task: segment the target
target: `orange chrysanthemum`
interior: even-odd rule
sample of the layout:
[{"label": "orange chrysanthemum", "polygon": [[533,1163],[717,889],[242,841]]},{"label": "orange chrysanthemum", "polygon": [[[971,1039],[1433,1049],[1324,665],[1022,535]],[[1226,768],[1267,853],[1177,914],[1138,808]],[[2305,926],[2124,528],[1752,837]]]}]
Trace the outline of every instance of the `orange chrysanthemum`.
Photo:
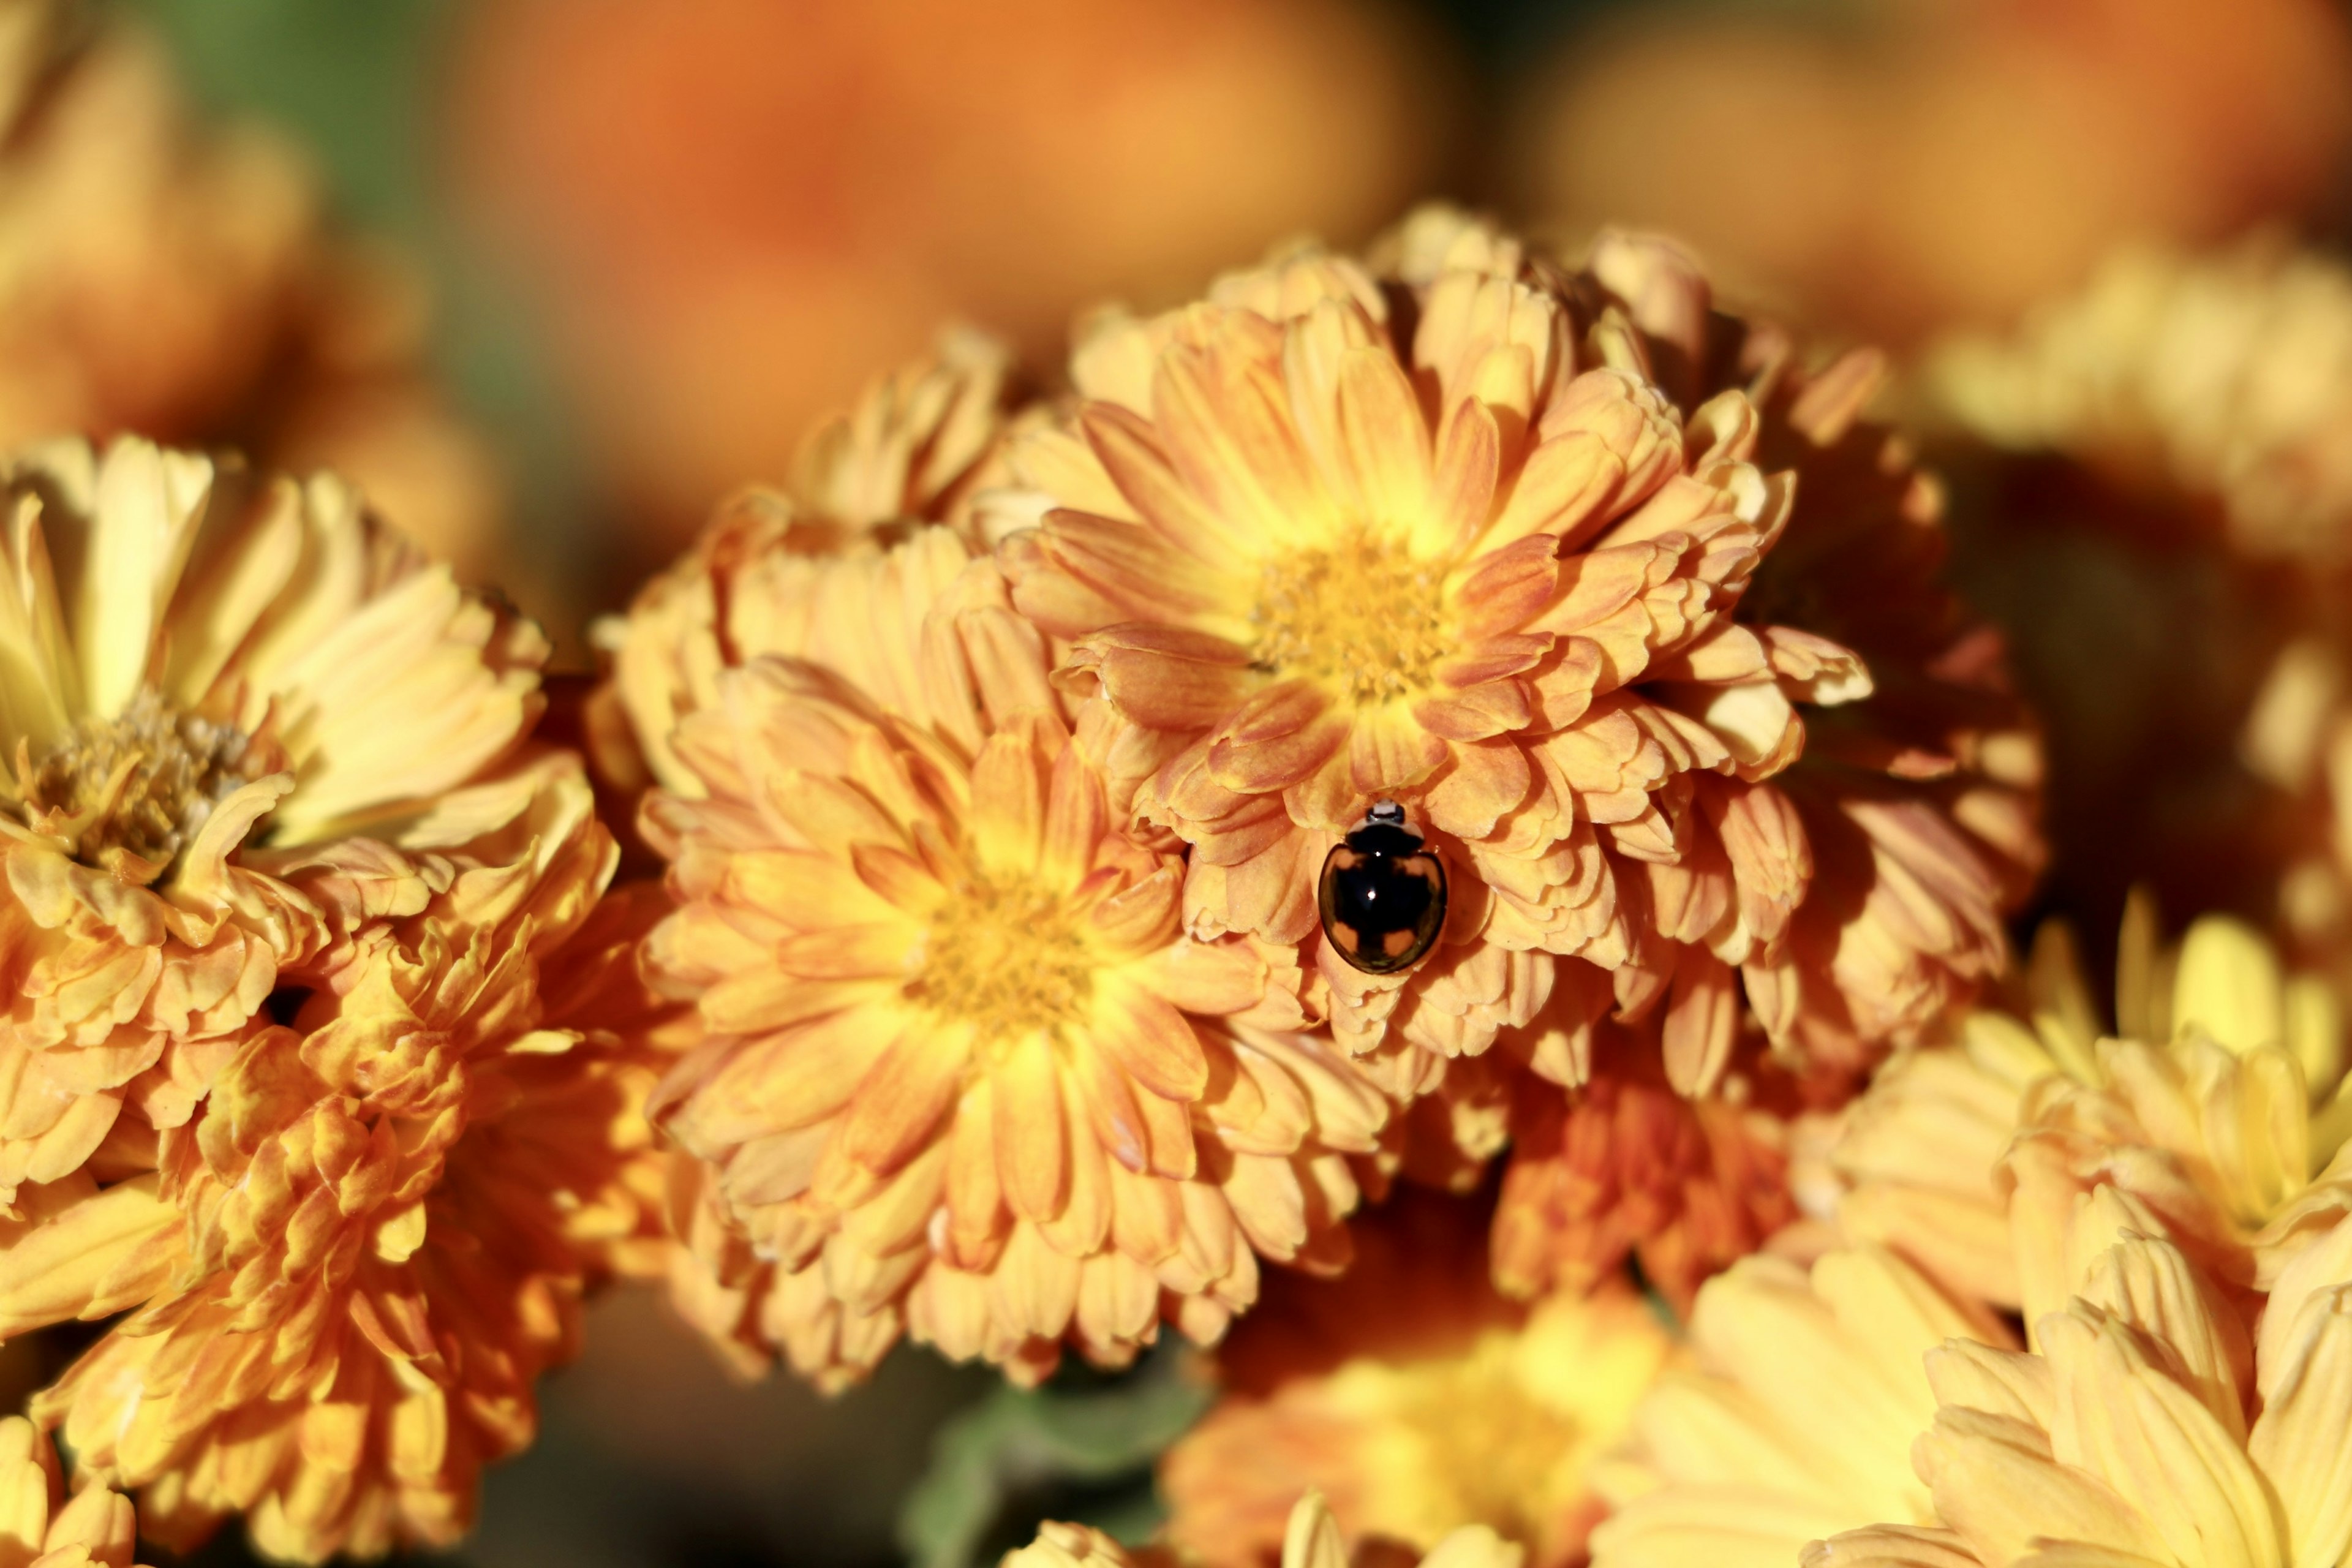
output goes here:
[{"label": "orange chrysanthemum", "polygon": [[236,1036],[208,1095],[184,1125],[109,1144],[108,1161],[28,1194],[26,1220],[9,1228],[0,1314],[6,1331],[133,1310],[32,1405],[37,1420],[60,1426],[85,1475],[142,1492],[142,1517],[154,1538],[185,1548],[240,1510],[263,1552],[304,1562],[452,1542],[470,1524],[480,1468],[531,1439],[536,1375],[576,1349],[580,1293],[598,1272],[635,1263],[659,1181],[641,1106],[656,1075],[646,1032],[662,1015],[628,964],[648,912],[641,899],[594,906],[616,858],[575,760],[551,752],[512,774],[526,807],[460,852],[406,852],[378,841],[349,841],[288,857],[288,882],[326,911],[336,939],[316,955],[279,967],[268,1011]]},{"label": "orange chrysanthemum", "polygon": [[1494,1278],[1510,1294],[1527,1298],[1549,1289],[1585,1291],[1620,1272],[1629,1256],[1677,1310],[1687,1312],[1699,1284],[1800,1217],[1789,1177],[1790,1121],[1810,1098],[1838,1093],[1839,1082],[1795,1079],[1769,1058],[1753,1026],[1745,1027],[1722,1093],[1694,1100],[1675,1092],[1665,1066],[1675,1047],[1654,1017],[1631,1024],[1612,1018],[1609,978],[1575,961],[1564,961],[1552,1001],[1532,1026],[1506,1036],[1504,1060],[1528,1063],[1533,1070],[1508,1073],[1498,1095],[1507,1101],[1511,1144],[1492,1233]]},{"label": "orange chrysanthemum", "polygon": [[1503,1300],[1486,1281],[1479,1207],[1406,1191],[1358,1226],[1359,1258],[1341,1280],[1274,1279],[1263,1307],[1238,1328],[1217,1355],[1225,1388],[1217,1406],[1163,1456],[1159,1482],[1171,1508],[1166,1537],[1183,1559],[1223,1568],[1252,1568],[1278,1555],[1293,1504],[1304,1491],[1320,1492],[1343,1531],[1360,1541],[1425,1552],[1454,1530],[1477,1523],[1524,1547],[1538,1568],[1581,1560],[1586,1532],[1602,1510],[1589,1475],[1602,1453],[1624,1438],[1631,1409],[1673,1353],[1657,1317],[1629,1289],[1550,1298],[1531,1309]]},{"label": "orange chrysanthemum", "polygon": [[[668,857],[679,910],[650,940],[648,960],[667,984],[698,998],[703,1043],[675,1071],[659,1101],[660,1120],[713,1173],[682,1196],[681,1229],[705,1247],[715,1279],[695,1300],[707,1328],[781,1346],[798,1369],[830,1384],[862,1374],[906,1329],[955,1356],[983,1356],[1026,1378],[1043,1375],[1066,1339],[1106,1363],[1124,1361],[1168,1319],[1205,1340],[1255,1295],[1257,1258],[1336,1263],[1356,1184],[1339,1151],[1370,1152],[1387,1108],[1328,1043],[1306,1035],[1291,952],[1242,936],[1199,942],[1179,930],[1180,860],[1127,830],[1108,811],[1098,716],[1072,731],[1055,705],[1041,639],[1013,613],[992,564],[970,564],[924,616],[871,625],[840,668],[767,656],[718,677],[714,702],[682,721],[670,742],[698,789],[651,798],[645,830]],[[877,563],[836,563],[842,580],[922,551],[934,531]]]},{"label": "orange chrysanthemum", "polygon": [[[1385,274],[1311,250],[1220,281],[1206,301],[1156,321],[1103,320],[1073,356],[1078,397],[1061,419],[1008,446],[1017,485],[981,503],[1000,519],[1036,518],[1001,547],[1018,605],[1074,651],[1063,679],[1099,694],[1124,725],[1123,753],[1149,765],[1138,807],[1192,846],[1185,898],[1191,927],[1311,944],[1342,1043],[1363,1053],[1392,1036],[1441,1058],[1477,1052],[1542,1006],[1557,953],[1609,969],[1628,1016],[1661,1005],[1675,1036],[1675,1087],[1702,1093],[1720,1080],[1733,1044],[1738,975],[1776,1042],[1857,1058],[1913,1032],[1999,962],[2004,857],[2030,859],[2033,750],[2000,687],[1997,648],[1962,626],[1929,575],[1937,537],[1930,493],[1854,418],[1869,361],[1801,377],[1778,335],[1711,315],[1704,281],[1667,247],[1608,237],[1584,274],[1565,276],[1484,226],[1431,210],[1387,242]],[[1405,802],[1453,867],[1453,910],[1437,952],[1409,977],[1360,975],[1315,938],[1314,874],[1328,847],[1381,797]],[[1797,702],[1856,706],[1855,734],[1799,792],[1773,785],[1805,749]],[[1801,539],[1807,593],[1756,594],[1773,556]],[[1874,636],[1895,658],[1887,697],[1841,639],[1847,629]],[[1387,1081],[1424,1089],[1438,1067],[1406,1057]],[[1811,502],[1812,470],[1834,493]]]},{"label": "orange chrysanthemum", "polygon": [[35,449],[0,465],[6,509],[0,733],[16,781],[0,821],[0,1201],[13,1202],[19,1184],[63,1180],[118,1135],[134,1147],[184,1123],[287,967],[314,960],[334,935],[332,911],[287,878],[289,864],[345,846],[428,847],[461,843],[515,816],[530,788],[493,775],[535,718],[544,643],[535,629],[471,595],[382,527],[336,479],[255,479],[204,459],[125,440],[100,455],[75,442]]}]

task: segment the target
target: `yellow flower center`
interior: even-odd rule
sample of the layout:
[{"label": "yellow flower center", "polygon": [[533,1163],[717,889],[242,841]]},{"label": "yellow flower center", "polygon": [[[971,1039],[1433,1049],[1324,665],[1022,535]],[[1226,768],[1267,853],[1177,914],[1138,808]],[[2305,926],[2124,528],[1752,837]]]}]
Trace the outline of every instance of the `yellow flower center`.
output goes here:
[{"label": "yellow flower center", "polygon": [[19,781],[25,814],[58,815],[72,821],[79,859],[98,866],[118,849],[160,866],[169,864],[194,837],[219,801],[249,780],[242,770],[249,738],[234,727],[180,711],[150,689],[143,689],[114,718],[88,717],[34,760],[28,775]]},{"label": "yellow flower center", "polygon": [[1444,570],[1439,563],[1416,562],[1396,545],[1358,532],[1333,549],[1302,552],[1267,564],[1252,621],[1257,630],[1254,649],[1255,664],[1279,676],[1312,678],[1339,691],[1359,706],[1373,706],[1428,689],[1437,663],[1452,650],[1444,611]]},{"label": "yellow flower center", "polygon": [[1552,1524],[1562,1461],[1591,1438],[1572,1414],[1536,1397],[1512,1360],[1512,1337],[1498,1331],[1483,1335],[1466,1363],[1449,1369],[1451,1374],[1415,1389],[1405,1408],[1414,1427],[1427,1436],[1430,1454],[1438,1458],[1428,1478],[1431,1511],[1428,1531],[1433,1536],[1456,1521],[1479,1521],[1521,1541],[1538,1541]]},{"label": "yellow flower center", "polygon": [[1059,891],[1028,877],[973,878],[933,917],[919,971],[907,987],[907,996],[941,1017],[975,1026],[982,1040],[1014,1040],[1041,1030],[1052,1033],[1082,1019],[1091,1000],[1096,963],[1083,931]]}]

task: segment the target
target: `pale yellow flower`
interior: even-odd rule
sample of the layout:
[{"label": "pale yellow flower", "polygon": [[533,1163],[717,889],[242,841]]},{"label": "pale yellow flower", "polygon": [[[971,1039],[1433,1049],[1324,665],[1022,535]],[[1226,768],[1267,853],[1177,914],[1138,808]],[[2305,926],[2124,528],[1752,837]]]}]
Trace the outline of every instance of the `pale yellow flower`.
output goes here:
[{"label": "pale yellow flower", "polygon": [[1066,721],[1050,686],[1043,638],[1013,612],[992,563],[966,565],[926,609],[864,626],[835,665],[764,656],[719,676],[713,702],[679,724],[671,744],[699,788],[651,796],[644,818],[680,907],[646,945],[663,983],[698,1001],[703,1040],[670,1078],[658,1109],[665,1128],[715,1171],[680,1194],[680,1228],[703,1247],[710,1276],[688,1300],[707,1330],[781,1348],[802,1372],[833,1385],[861,1376],[905,1330],[956,1357],[983,1357],[1026,1379],[1044,1375],[1068,1340],[1098,1362],[1124,1363],[1170,1319],[1195,1339],[1213,1339],[1255,1296],[1259,1257],[1324,1267],[1345,1258],[1339,1220],[1358,1198],[1346,1154],[1372,1152],[1388,1103],[1326,1039],[1307,1033],[1295,953],[1244,935],[1198,941],[1179,929],[1181,859],[1110,811],[1099,708]]},{"label": "pale yellow flower", "polygon": [[1928,1358],[1939,1408],[1914,1451],[1917,1470],[1932,1493],[1939,1529],[1867,1528],[1814,1545],[1803,1556],[1808,1568],[1853,1563],[1933,1565],[2084,1564],[2272,1565],[2338,1563],[2352,1543],[2352,1455],[2343,1440],[2347,1398],[2352,1395],[2352,1284],[2272,1297],[2257,1352],[2221,1300],[2225,1288],[2168,1240],[2130,1235],[2105,1250],[2082,1293],[2036,1323],[2036,1354],[1954,1343]]},{"label": "pale yellow flower", "polygon": [[133,1149],[184,1121],[288,965],[312,960],[335,935],[338,913],[288,880],[295,862],[352,846],[453,847],[496,829],[525,809],[532,786],[500,771],[537,715],[544,641],[530,625],[468,592],[375,521],[350,489],[328,475],[297,484],[128,439],[98,453],[77,442],[35,448],[1,462],[0,749],[16,780],[0,816],[0,969],[9,979],[0,1026],[0,1199],[12,1202],[20,1183],[62,1180],[115,1135]]},{"label": "pale yellow flower", "polygon": [[577,1351],[581,1292],[602,1273],[653,1271],[659,1173],[642,1105],[659,1072],[654,1040],[667,1005],[635,981],[630,960],[652,912],[641,897],[596,905],[616,858],[575,759],[547,753],[517,771],[524,807],[460,851],[408,850],[362,839],[291,852],[281,868],[294,892],[331,913],[332,943],[278,970],[268,1011],[229,1040],[230,1055],[184,1123],[109,1142],[104,1160],[24,1194],[25,1215],[0,1240],[0,1321],[5,1331],[130,1311],[32,1405],[36,1420],[61,1427],[83,1477],[140,1492],[148,1533],[184,1550],[237,1511],[265,1554],[306,1562],[452,1542],[470,1526],[481,1468],[531,1440],[537,1373]]},{"label": "pale yellow flower", "polygon": [[2084,1257],[2106,1245],[2096,1226],[2082,1227],[2083,1203],[2103,1186],[2242,1282],[2268,1279],[2347,1207],[2338,1155],[2352,1130],[2352,1104],[2343,1094],[2347,1042],[2338,1005],[2323,981],[2287,973],[2267,941],[2242,921],[2206,916],[2169,952],[2158,946],[2152,911],[2139,903],[2126,921],[2116,993],[2121,1038],[2107,1035],[2062,942],[2039,952],[2032,1022],[1987,1008],[1967,1018],[1955,1043],[1895,1059],[1853,1109],[1830,1160],[1847,1184],[1838,1212],[1844,1231],[1896,1247],[1961,1290],[2026,1311],[2029,1322],[2072,1296]]},{"label": "pale yellow flower", "polygon": [[1869,1247],[1826,1254],[1808,1270],[1782,1257],[1750,1257],[1702,1287],[1689,1327],[1697,1369],[1667,1372],[1633,1414],[1634,1440],[1620,1462],[1601,1474],[1617,1510],[1591,1532],[1594,1568],[1786,1568],[1810,1541],[1871,1522],[1932,1527],[1936,1500],[1911,1466],[1912,1439],[1933,1422],[1937,1404],[1922,1358],[1951,1340],[2000,1348],[2012,1342],[2000,1322],[1979,1306],[1950,1297],[1889,1251]]},{"label": "pale yellow flower", "polygon": [[1931,369],[1930,384],[1953,415],[1988,438],[2011,447],[2052,448],[2100,464],[2137,489],[2158,474],[2194,495],[2221,500],[2232,543],[2252,554],[2342,562],[2352,550],[2352,274],[2339,262],[2263,236],[2203,256],[2137,247],[2116,253],[2077,295],[2042,306],[2011,339],[1967,338],[1946,345]]},{"label": "pale yellow flower", "polygon": [[1601,1510],[1589,1474],[1599,1456],[1624,1436],[1628,1414],[1673,1352],[1655,1313],[1622,1284],[1590,1295],[1556,1295],[1528,1308],[1502,1300],[1486,1281],[1479,1208],[1407,1191],[1397,1194],[1356,1226],[1358,1258],[1339,1281],[1281,1278],[1217,1353],[1225,1390],[1215,1408],[1162,1457],[1159,1485],[1169,1504],[1168,1541],[1189,1559],[1223,1568],[1252,1568],[1278,1551],[1292,1505],[1304,1489],[1320,1492],[1348,1536],[1425,1552],[1457,1527],[1481,1523],[1526,1549],[1537,1568],[1581,1561],[1586,1532]]}]

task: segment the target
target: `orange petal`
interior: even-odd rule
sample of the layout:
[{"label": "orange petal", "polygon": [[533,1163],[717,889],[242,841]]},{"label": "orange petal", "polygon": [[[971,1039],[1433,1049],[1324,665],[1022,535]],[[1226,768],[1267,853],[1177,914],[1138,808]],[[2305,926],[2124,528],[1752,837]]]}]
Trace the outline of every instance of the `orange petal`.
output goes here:
[{"label": "orange petal", "polygon": [[1210,745],[1207,771],[1218,784],[1241,794],[1260,794],[1281,790],[1307,776],[1333,753],[1348,734],[1346,717],[1333,711],[1329,695],[1309,681],[1290,679],[1263,689],[1229,720]]},{"label": "orange petal", "polygon": [[823,980],[884,976],[904,973],[919,933],[909,922],[887,921],[835,927],[802,933],[777,944],[772,960],[779,969],[807,979]]},{"label": "orange petal", "polygon": [[1433,823],[1444,831],[1465,838],[1483,837],[1493,830],[1496,821],[1525,802],[1533,784],[1533,773],[1522,748],[1507,741],[1491,743],[1457,745],[1453,750],[1453,766],[1433,785],[1424,798]]},{"label": "orange petal", "polygon": [[1553,598],[1562,575],[1555,540],[1548,535],[1534,535],[1483,555],[1451,595],[1462,638],[1469,643],[1525,627],[1540,609]]},{"label": "orange petal", "polygon": [[1044,1035],[1033,1033],[1014,1044],[991,1071],[995,1146],[1007,1200],[1017,1215],[1037,1221],[1049,1220],[1061,1211],[1066,1195],[1066,1131],[1059,1074],[1051,1043]]},{"label": "orange petal", "polygon": [[1265,963],[1243,942],[1230,940],[1206,943],[1187,939],[1171,944],[1132,969],[1148,987],[1175,1006],[1189,1013],[1215,1016],[1244,1012],[1265,999],[1267,978]]},{"label": "orange petal", "polygon": [[1704,1098],[1716,1090],[1731,1057],[1740,1005],[1729,966],[1700,949],[1684,948],[1678,962],[1664,1020],[1661,1047],[1664,1064],[1670,1085],[1687,1099]]},{"label": "orange petal", "polygon": [[1449,750],[1444,741],[1421,728],[1403,709],[1391,708],[1359,713],[1349,733],[1349,775],[1359,794],[1378,799],[1416,787],[1445,761]]},{"label": "orange petal", "polygon": [[1027,872],[1035,868],[1043,845],[1047,781],[1043,773],[1046,759],[1041,749],[1042,732],[1050,721],[1034,720],[991,736],[974,762],[971,779],[972,840],[984,865],[998,871]]},{"label": "orange petal", "polygon": [[1370,345],[1349,350],[1341,362],[1339,389],[1339,428],[1367,507],[1375,521],[1394,527],[1426,516],[1433,475],[1430,430],[1412,387],[1392,353],[1381,346]]},{"label": "orange petal", "polygon": [[918,1027],[901,1036],[858,1086],[839,1136],[845,1156],[877,1175],[894,1172],[928,1142],[962,1086],[971,1058],[970,1032]]},{"label": "orange petal", "polygon": [[1084,639],[1074,650],[1073,667],[1091,668],[1100,679],[1105,696],[1123,717],[1151,730],[1192,730],[1213,725],[1244,705],[1258,678],[1250,670],[1248,654],[1223,637],[1177,626],[1129,622]]},{"label": "orange petal", "polygon": [[1168,1002],[1139,986],[1114,975],[1105,976],[1095,1011],[1093,1042],[1108,1052],[1140,1085],[1165,1099],[1188,1102],[1198,1099],[1207,1087],[1207,1063],[1192,1022]]}]

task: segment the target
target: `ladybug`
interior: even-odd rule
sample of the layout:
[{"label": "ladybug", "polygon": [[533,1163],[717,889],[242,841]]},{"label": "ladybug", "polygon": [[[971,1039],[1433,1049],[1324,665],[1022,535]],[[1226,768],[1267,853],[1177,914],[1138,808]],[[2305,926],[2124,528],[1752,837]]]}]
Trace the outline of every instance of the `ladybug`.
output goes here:
[{"label": "ladybug", "polygon": [[1423,839],[1405,826],[1404,808],[1391,800],[1372,804],[1362,823],[1329,851],[1319,878],[1318,900],[1322,928],[1330,943],[1347,963],[1360,971],[1387,975],[1411,968],[1429,952],[1444,924],[1448,893],[1441,858],[1424,848]]}]

